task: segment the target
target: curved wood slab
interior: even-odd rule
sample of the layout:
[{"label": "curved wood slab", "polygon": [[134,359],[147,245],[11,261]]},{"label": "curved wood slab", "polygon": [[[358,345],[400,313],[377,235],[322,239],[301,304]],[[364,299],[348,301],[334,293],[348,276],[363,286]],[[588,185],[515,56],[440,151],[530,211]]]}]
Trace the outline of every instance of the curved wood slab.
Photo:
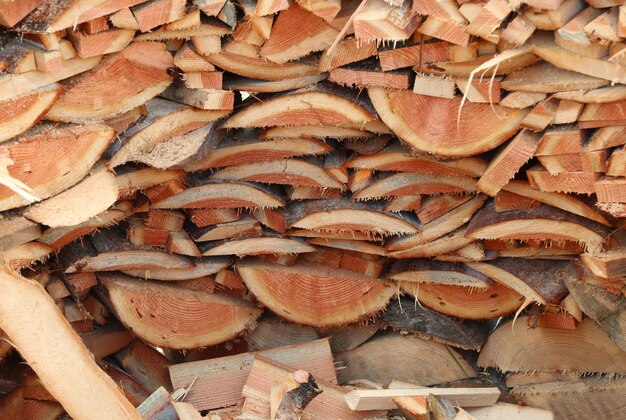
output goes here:
[{"label": "curved wood slab", "polygon": [[427,259],[402,259],[393,262],[386,275],[390,280],[418,283],[430,283],[442,285],[449,285],[460,286],[478,289],[487,289],[492,285],[492,281],[485,275],[463,263],[438,261]]},{"label": "curved wood slab", "polygon": [[346,197],[336,199],[308,200],[293,202],[286,208],[286,222],[289,228],[293,227],[312,230],[335,231],[355,231],[383,235],[405,234],[409,235],[417,233],[419,229],[418,223],[398,214],[384,211],[384,202],[356,202]]},{"label": "curved wood slab", "polygon": [[339,383],[344,384],[352,380],[365,379],[387,386],[393,379],[419,384],[425,386],[460,380],[476,376],[475,371],[467,361],[459,354],[455,350],[447,348],[444,344],[420,339],[416,336],[393,333],[367,342],[353,350],[335,353],[335,360],[346,366],[338,372]]},{"label": "curved wood slab", "polygon": [[[40,200],[53,196],[76,184],[85,176],[109,145],[115,134],[113,130],[104,125],[70,126],[60,126],[56,127],[50,124],[40,124],[14,141],[0,146],[0,156],[5,156],[8,161],[8,172],[10,176],[20,181],[31,188],[35,196]],[[23,197],[4,186],[0,186],[0,211],[16,208],[31,203]],[[45,155],[45,160],[40,158]]]},{"label": "curved wood slab", "polygon": [[315,88],[306,88],[302,91],[297,91],[292,93],[280,95],[265,101],[255,103],[246,107],[228,119],[221,127],[226,128],[263,127],[315,124],[337,125],[351,123],[364,123],[376,119],[374,114],[357,104],[364,101],[355,99],[353,92],[333,86],[323,85],[316,85]]},{"label": "curved wood slab", "polygon": [[310,76],[318,75],[320,72],[316,64],[309,64],[305,62],[298,62],[278,64],[259,57],[251,57],[222,51],[218,54],[215,54],[203,56],[207,61],[221,68],[226,71],[242,76],[269,81],[279,81],[287,79],[292,79]]},{"label": "curved wood slab", "polygon": [[408,90],[389,91],[383,88],[370,88],[367,93],[381,118],[394,132],[401,139],[416,151],[449,157],[463,157],[476,155],[496,148],[515,133],[529,110],[515,110],[493,105],[496,115],[489,104],[464,103],[460,121],[457,127],[457,115],[461,102],[461,98],[445,99],[415,94]]},{"label": "curved wood slab", "polygon": [[470,221],[467,231],[467,236],[482,239],[519,240],[560,241],[573,241],[583,244],[590,250],[598,250],[608,231],[607,227],[583,217],[546,205],[531,209],[514,210],[503,212],[496,212],[494,202],[490,202],[481,209]]},{"label": "curved wood slab", "polygon": [[524,297],[513,290],[497,282],[493,282],[490,288],[482,290],[478,289],[474,290],[464,287],[422,283],[418,284],[410,282],[401,282],[401,289],[418,299],[422,304],[436,311],[455,317],[469,319],[490,319],[508,315],[515,312],[524,301]]},{"label": "curved wood slab", "polygon": [[519,317],[513,326],[511,321],[501,325],[490,337],[480,353],[477,364],[482,367],[495,367],[501,370],[510,372],[540,370],[564,370],[578,372],[591,372],[617,374],[626,374],[626,353],[619,348],[594,321],[589,318],[584,319],[574,330],[549,328],[529,328],[527,317]]},{"label": "curved wood slab", "polygon": [[19,95],[13,98],[0,101],[0,143],[8,140],[26,131],[36,124],[49,110],[53,105],[61,94],[64,89],[58,83],[53,83],[40,89]]},{"label": "curved wood slab", "polygon": [[[70,122],[78,122],[99,121],[119,115],[141,105],[165,90],[173,79],[168,73],[168,68],[173,67],[173,59],[170,53],[165,50],[165,45],[158,42],[136,42],[125,48],[122,52],[105,57],[97,67],[86,73],[70,80],[66,85],[66,90],[46,116],[47,120]],[[109,80],[115,80],[115,89],[110,88]]]},{"label": "curved wood slab", "polygon": [[262,311],[251,303],[225,295],[205,293],[163,284],[153,283],[135,279],[119,274],[107,274],[99,277],[108,291],[109,299],[120,320],[138,337],[155,346],[173,349],[189,349],[214,345],[227,341],[252,325]]},{"label": "curved wood slab", "polygon": [[176,194],[157,203],[153,208],[175,209],[176,208],[274,208],[283,206],[285,204],[282,198],[268,192],[259,186],[251,183],[231,181],[213,181],[205,184],[187,189]]},{"label": "curved wood slab", "polygon": [[280,316],[293,322],[318,327],[332,327],[360,321],[368,318],[383,309],[398,289],[392,284],[344,270],[334,270],[324,266],[308,262],[303,262],[291,268],[258,260],[245,260],[236,264],[236,268],[250,290],[262,304]]}]

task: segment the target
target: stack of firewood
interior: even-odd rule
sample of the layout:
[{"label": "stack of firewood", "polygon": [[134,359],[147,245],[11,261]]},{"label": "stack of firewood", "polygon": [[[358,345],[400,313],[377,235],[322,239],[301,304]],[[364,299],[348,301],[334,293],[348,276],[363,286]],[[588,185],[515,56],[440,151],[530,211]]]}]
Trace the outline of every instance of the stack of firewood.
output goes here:
[{"label": "stack of firewood", "polygon": [[626,4],[617,0],[0,0],[0,175],[0,418],[210,419],[355,419],[403,416],[409,419],[515,419],[626,418],[626,121]]}]

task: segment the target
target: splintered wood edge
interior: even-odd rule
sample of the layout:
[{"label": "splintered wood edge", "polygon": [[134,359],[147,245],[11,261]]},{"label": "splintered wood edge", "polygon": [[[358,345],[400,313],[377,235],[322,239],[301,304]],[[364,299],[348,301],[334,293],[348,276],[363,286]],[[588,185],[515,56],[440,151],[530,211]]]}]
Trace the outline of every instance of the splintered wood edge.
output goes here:
[{"label": "splintered wood edge", "polygon": [[527,317],[519,317],[516,322],[510,321],[500,326],[490,336],[479,355],[478,365],[482,367],[494,367],[504,371],[515,372],[541,370],[558,370],[619,374],[626,374],[626,352],[622,351],[591,318],[586,318],[574,330],[547,328],[529,328]]},{"label": "splintered wood edge", "polygon": [[487,263],[475,262],[465,263],[475,270],[501,283],[514,290],[526,298],[544,305],[547,305],[546,300],[522,279],[511,273],[503,269]]},{"label": "splintered wood edge", "polygon": [[[359,274],[344,270],[335,270],[321,265],[304,262],[296,267],[286,267],[275,264],[247,260],[237,263],[236,269],[248,287],[262,304],[284,318],[297,323],[323,328],[343,325],[364,320],[385,308],[389,301],[397,292],[397,286]],[[319,293],[321,288],[328,300],[319,295],[312,301],[307,302],[305,294]],[[296,282],[299,291],[295,293],[291,286],[286,286],[285,281]],[[305,302],[310,308],[303,308]]]},{"label": "splintered wood edge", "polygon": [[[375,116],[350,100],[326,92],[302,92],[283,95],[263,102],[259,102],[251,105],[229,118],[221,127],[226,128],[263,127],[277,125],[284,125],[308,123],[332,123],[367,122],[375,119]],[[292,113],[294,121],[285,122],[284,120],[289,118]],[[322,115],[321,120],[318,115]],[[315,117],[313,121],[309,119]],[[330,120],[326,120],[327,116]]]},{"label": "splintered wood edge", "polygon": [[214,345],[224,342],[236,336],[255,322],[262,310],[251,303],[225,295],[202,293],[173,286],[143,281],[117,274],[104,274],[99,277],[107,290],[112,304],[121,321],[136,335],[153,345],[164,348],[179,349],[189,349]]}]

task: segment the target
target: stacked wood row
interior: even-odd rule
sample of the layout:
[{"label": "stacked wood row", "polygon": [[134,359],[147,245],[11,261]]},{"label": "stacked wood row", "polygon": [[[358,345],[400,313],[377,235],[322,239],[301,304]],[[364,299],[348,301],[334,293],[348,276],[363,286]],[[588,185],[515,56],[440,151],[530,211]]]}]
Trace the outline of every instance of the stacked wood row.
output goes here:
[{"label": "stacked wood row", "polygon": [[626,7],[621,0],[157,0],[0,0],[0,287],[0,418],[263,419],[267,418],[550,419],[626,417]]}]

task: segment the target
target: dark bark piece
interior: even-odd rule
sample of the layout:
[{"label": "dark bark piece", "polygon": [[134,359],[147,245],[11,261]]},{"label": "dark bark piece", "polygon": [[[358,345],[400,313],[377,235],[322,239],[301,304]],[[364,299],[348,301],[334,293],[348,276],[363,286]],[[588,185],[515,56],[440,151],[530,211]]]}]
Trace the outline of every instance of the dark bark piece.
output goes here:
[{"label": "dark bark piece", "polygon": [[469,350],[479,351],[486,340],[490,329],[488,324],[483,322],[466,320],[458,320],[419,305],[412,299],[403,297],[396,301],[392,301],[385,311],[380,315],[380,321],[395,329],[410,331],[425,339],[431,339],[449,345]]},{"label": "dark bark piece", "polygon": [[454,420],[456,417],[456,411],[454,405],[447,399],[443,397],[430,394],[427,398],[428,405],[432,414],[433,420]]},{"label": "dark bark piece", "polygon": [[568,261],[535,260],[530,264],[523,259],[513,258],[499,258],[488,262],[466,263],[471,267],[496,281],[506,285],[531,300],[544,304],[558,304],[567,293],[567,289],[563,283],[564,279],[575,274],[572,263]]},{"label": "dark bark piece", "polygon": [[280,397],[279,404],[272,418],[278,420],[289,420],[300,417],[307,405],[316,397],[323,392],[316,382],[313,376],[306,371],[300,370],[288,375],[284,381],[273,387],[271,393],[273,406],[276,397]]}]

